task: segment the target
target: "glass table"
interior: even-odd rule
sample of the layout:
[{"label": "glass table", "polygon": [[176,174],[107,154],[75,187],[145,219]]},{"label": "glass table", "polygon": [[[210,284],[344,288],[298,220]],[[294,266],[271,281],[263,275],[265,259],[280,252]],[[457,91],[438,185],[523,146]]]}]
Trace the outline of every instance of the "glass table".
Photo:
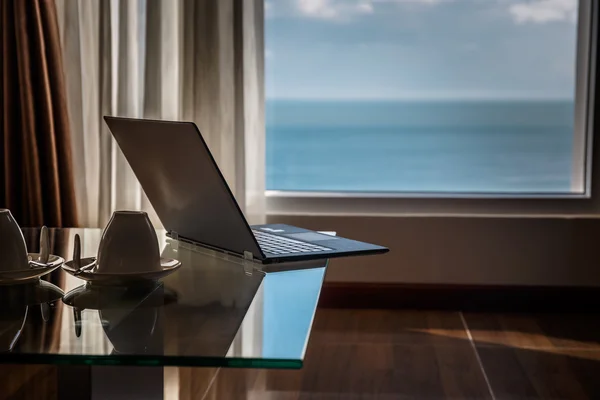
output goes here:
[{"label": "glass table", "polygon": [[[44,277],[37,283],[0,286],[0,362],[15,364],[56,364],[61,366],[62,387],[82,386],[81,381],[89,382],[80,392],[70,390],[69,397],[118,398],[118,394],[135,392],[144,398],[162,398],[163,366],[264,368],[301,368],[328,260],[299,263],[281,264],[266,270],[262,265],[168,238],[163,231],[157,231],[163,257],[179,259],[183,267],[156,283],[128,287],[100,286],[88,283],[59,269]],[[95,256],[102,233],[99,229],[50,229],[51,253],[71,260],[75,233],[81,236],[82,257]],[[30,253],[38,250],[39,229],[23,229]],[[106,382],[102,389],[97,382]]]}]

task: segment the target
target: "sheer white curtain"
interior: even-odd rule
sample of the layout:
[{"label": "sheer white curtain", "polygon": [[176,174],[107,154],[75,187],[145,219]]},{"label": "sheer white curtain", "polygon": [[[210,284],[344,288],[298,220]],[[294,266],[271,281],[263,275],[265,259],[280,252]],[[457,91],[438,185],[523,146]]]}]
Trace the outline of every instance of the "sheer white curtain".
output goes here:
[{"label": "sheer white curtain", "polygon": [[253,224],[264,220],[264,83],[263,0],[57,0],[66,71],[69,110],[72,126],[80,220],[87,226],[104,226],[114,209],[140,209],[149,211],[156,223],[150,204],[103,121],[102,116],[107,115],[193,121],[198,125],[246,216]]}]

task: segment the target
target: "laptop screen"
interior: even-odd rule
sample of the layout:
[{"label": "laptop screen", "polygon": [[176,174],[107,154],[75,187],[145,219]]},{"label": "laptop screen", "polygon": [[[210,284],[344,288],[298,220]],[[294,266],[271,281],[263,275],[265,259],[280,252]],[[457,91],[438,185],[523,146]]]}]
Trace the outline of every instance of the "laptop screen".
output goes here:
[{"label": "laptop screen", "polygon": [[108,117],[103,117],[165,228],[183,238],[238,254],[249,251],[257,258],[263,258],[258,245],[231,191],[216,164],[196,125],[189,122],[177,122]]}]

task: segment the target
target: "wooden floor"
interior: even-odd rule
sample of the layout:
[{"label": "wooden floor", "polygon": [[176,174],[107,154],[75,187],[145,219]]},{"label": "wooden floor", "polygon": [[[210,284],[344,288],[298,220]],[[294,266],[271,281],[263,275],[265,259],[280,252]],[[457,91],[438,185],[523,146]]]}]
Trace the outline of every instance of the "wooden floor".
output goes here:
[{"label": "wooden floor", "polygon": [[[600,399],[600,319],[598,315],[550,314],[483,314],[452,312],[319,309],[317,314],[304,368],[298,371],[221,369],[217,370],[182,368],[177,371],[178,393],[170,393],[165,398],[226,400],[254,399],[258,400],[333,399],[539,399]],[[8,370],[3,365],[0,369],[0,398],[40,398],[41,370],[28,370],[38,385],[15,385],[22,375],[17,368]],[[50,398],[56,398],[56,390],[49,389]]]},{"label": "wooden floor", "polygon": [[220,369],[205,399],[263,399],[272,400],[312,399],[316,400],[343,399],[539,399],[600,399],[600,317],[592,315],[573,315],[465,314],[458,312],[437,312],[322,309],[318,311],[312,338],[309,346],[304,369],[300,371],[259,371]]}]

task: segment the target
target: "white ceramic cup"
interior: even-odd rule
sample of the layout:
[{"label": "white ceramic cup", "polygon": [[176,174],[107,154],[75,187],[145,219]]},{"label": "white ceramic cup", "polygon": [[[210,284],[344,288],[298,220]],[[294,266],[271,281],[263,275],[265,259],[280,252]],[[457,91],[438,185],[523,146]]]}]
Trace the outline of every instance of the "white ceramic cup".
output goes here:
[{"label": "white ceramic cup", "polygon": [[13,271],[27,269],[29,268],[28,256],[26,244],[21,230],[19,226],[8,209],[0,209],[0,270]]},{"label": "white ceramic cup", "polygon": [[157,271],[162,270],[160,259],[160,253],[158,241],[155,230],[148,217],[147,213],[136,211],[115,211],[103,233],[99,247],[96,272],[103,273],[135,273]]}]

